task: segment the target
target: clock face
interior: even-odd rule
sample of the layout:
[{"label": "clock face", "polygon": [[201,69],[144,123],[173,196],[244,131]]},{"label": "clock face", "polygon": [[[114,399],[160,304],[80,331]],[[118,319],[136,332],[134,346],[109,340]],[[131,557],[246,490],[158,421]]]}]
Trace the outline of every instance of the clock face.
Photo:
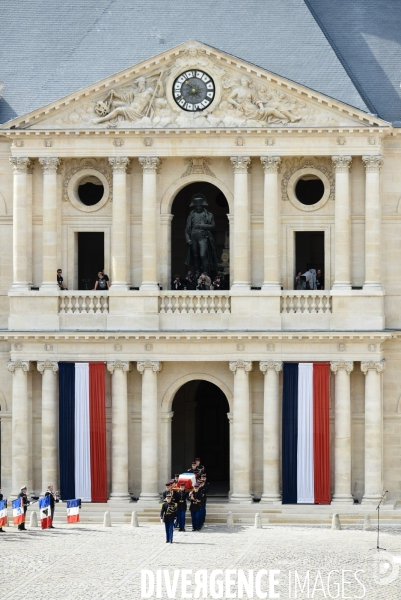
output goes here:
[{"label": "clock face", "polygon": [[173,86],[173,96],[177,104],[185,111],[194,112],[202,111],[209,107],[215,96],[215,85],[213,79],[203,71],[197,70],[187,70],[175,79]]}]

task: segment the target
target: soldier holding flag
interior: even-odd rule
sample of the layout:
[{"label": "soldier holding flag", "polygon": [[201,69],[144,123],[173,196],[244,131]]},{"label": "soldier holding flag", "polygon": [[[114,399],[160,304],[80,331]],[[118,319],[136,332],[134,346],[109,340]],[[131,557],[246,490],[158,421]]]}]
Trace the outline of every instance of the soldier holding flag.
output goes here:
[{"label": "soldier holding flag", "polygon": [[55,502],[59,502],[58,501],[53,491],[53,486],[49,485],[46,492],[45,493],[45,497],[49,497],[50,501],[51,519],[51,523],[50,528],[54,528],[53,526],[55,507]]},{"label": "soldier holding flag", "polygon": [[28,487],[24,486],[21,489],[19,496],[18,494],[18,499],[21,499],[21,507],[23,507],[24,515],[24,520],[18,524],[18,530],[22,531],[26,531],[25,524],[27,508],[30,503],[28,500],[27,495],[27,488]]}]

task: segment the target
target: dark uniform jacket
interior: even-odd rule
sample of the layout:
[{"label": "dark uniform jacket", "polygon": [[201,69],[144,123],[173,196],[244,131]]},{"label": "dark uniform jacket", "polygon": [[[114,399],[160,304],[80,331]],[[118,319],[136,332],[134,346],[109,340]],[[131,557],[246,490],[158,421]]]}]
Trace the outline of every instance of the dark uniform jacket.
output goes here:
[{"label": "dark uniform jacket", "polygon": [[165,500],[166,500],[166,498],[167,494],[171,494],[172,493],[171,490],[165,490],[162,494],[162,499]]},{"label": "dark uniform jacket", "polygon": [[178,511],[186,511],[187,509],[187,502],[189,494],[185,491],[184,491],[179,490],[174,493],[174,501],[176,502]]},{"label": "dark uniform jacket", "polygon": [[190,507],[190,511],[193,512],[197,512],[201,510],[202,506],[202,495],[200,491],[194,491],[190,493],[189,499],[191,504]]},{"label": "dark uniform jacket", "polygon": [[23,500],[22,504],[23,504],[24,509],[24,513],[28,512],[27,511],[27,508],[30,503],[28,501],[27,495],[21,491],[18,496],[18,498],[22,498]]},{"label": "dark uniform jacket", "polygon": [[167,501],[163,502],[161,509],[160,516],[163,520],[166,523],[170,523],[175,521],[177,516],[177,506],[173,500],[169,504]]},{"label": "dark uniform jacket", "polygon": [[50,508],[53,509],[54,509],[55,503],[55,499],[54,495],[51,491],[47,490],[45,494],[45,497],[50,497]]}]

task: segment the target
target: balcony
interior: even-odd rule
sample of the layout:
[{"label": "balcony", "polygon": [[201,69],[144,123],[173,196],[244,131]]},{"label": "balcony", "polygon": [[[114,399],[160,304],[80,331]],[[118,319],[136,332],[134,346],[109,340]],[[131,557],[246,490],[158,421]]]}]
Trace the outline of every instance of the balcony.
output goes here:
[{"label": "balcony", "polygon": [[354,331],[381,330],[385,328],[384,309],[384,292],[356,290],[291,291],[269,292],[252,290],[246,291],[188,291],[182,292],[168,291],[152,292],[110,290],[106,292],[82,291],[57,291],[52,293],[28,291],[9,292],[10,307],[9,330],[52,331],[74,330],[115,331],[147,330],[152,331],[244,330],[255,331],[297,331],[306,330],[329,331]]}]

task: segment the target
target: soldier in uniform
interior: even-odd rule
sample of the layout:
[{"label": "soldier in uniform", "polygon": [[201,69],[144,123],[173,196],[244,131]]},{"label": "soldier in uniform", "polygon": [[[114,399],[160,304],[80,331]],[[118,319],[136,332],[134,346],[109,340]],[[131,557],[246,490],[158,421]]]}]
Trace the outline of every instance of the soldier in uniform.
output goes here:
[{"label": "soldier in uniform", "polygon": [[200,491],[199,490],[199,485],[200,484],[196,483],[193,490],[190,492],[189,496],[191,517],[192,519],[192,531],[200,531],[200,522],[201,500],[202,500]]},{"label": "soldier in uniform", "polygon": [[173,499],[172,494],[170,493],[166,495],[166,498],[162,505],[160,515],[160,519],[164,522],[165,526],[166,536],[166,543],[173,543],[173,537],[174,523],[177,518],[177,506]]},{"label": "soldier in uniform", "polygon": [[199,474],[199,470],[196,464],[196,461],[193,461],[191,464],[191,468],[190,468],[186,471],[189,473],[194,473],[197,479],[198,479]]},{"label": "soldier in uniform", "polygon": [[[2,489],[0,487],[0,501],[4,500],[3,499]],[[4,533],[5,532],[1,526],[0,529],[0,533]]]},{"label": "soldier in uniform", "polygon": [[[22,498],[22,504],[24,508],[24,512],[25,518],[26,520],[26,516],[27,508],[30,503],[27,498],[27,487],[23,486],[18,496],[18,498]],[[18,530],[21,531],[26,531],[25,524],[25,520],[24,522],[19,524],[18,526]]]},{"label": "soldier in uniform", "polygon": [[203,526],[206,517],[206,513],[207,495],[209,487],[209,483],[206,480],[206,474],[202,474],[200,480],[201,484],[202,502],[202,515],[201,519],[202,525]]},{"label": "soldier in uniform", "polygon": [[57,500],[53,491],[53,486],[49,485],[46,492],[45,493],[45,497],[49,497],[50,499],[51,520],[52,521],[51,528],[55,528],[53,526],[55,507],[55,502],[59,501]]},{"label": "soldier in uniform", "polygon": [[185,531],[185,519],[187,507],[187,502],[189,494],[186,491],[184,483],[181,482],[179,491],[176,491],[174,495],[174,500],[177,505],[177,520],[179,531]]},{"label": "soldier in uniform", "polygon": [[169,494],[171,494],[171,489],[172,485],[171,480],[170,482],[166,482],[165,486],[165,490],[162,494],[162,497],[163,501],[166,500],[166,496]]},{"label": "soldier in uniform", "polygon": [[201,464],[200,459],[201,458],[197,458],[195,459],[196,463],[196,466],[199,472],[201,473],[203,472],[205,468],[204,465]]}]

